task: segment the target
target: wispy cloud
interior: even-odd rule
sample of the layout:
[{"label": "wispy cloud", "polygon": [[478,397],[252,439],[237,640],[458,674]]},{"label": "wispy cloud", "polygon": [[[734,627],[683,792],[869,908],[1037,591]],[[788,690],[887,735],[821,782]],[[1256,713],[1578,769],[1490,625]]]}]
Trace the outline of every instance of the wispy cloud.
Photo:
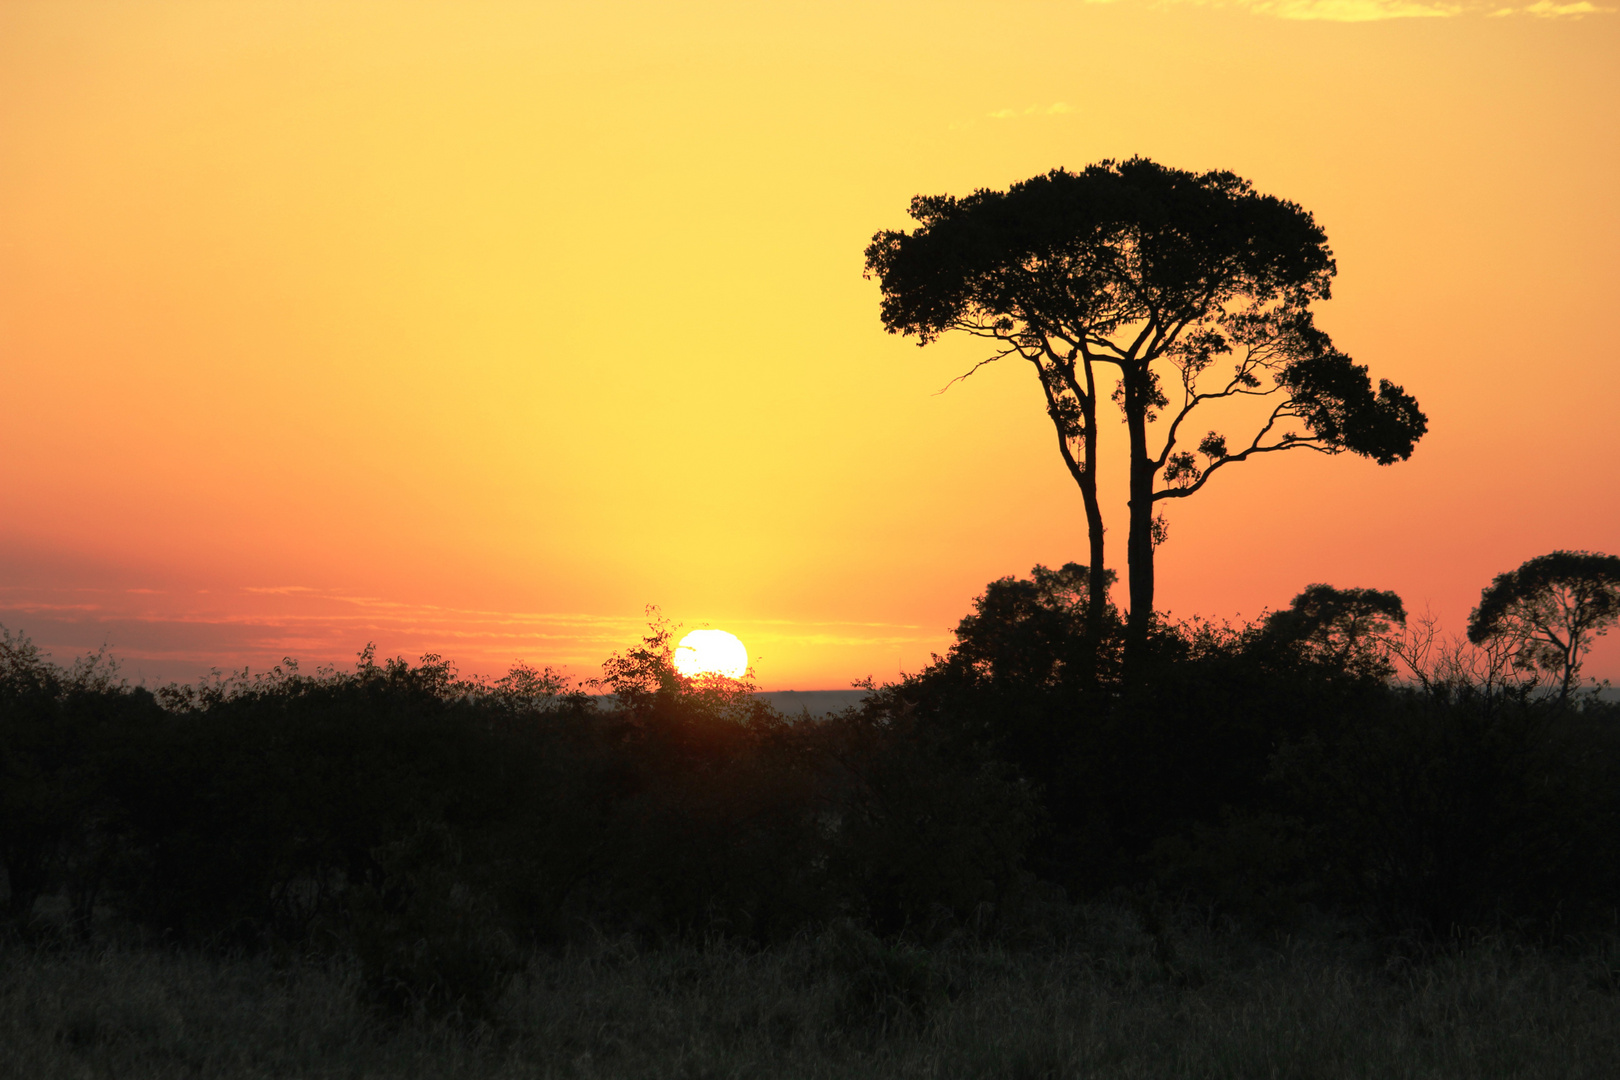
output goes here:
[{"label": "wispy cloud", "polygon": [[1029,116],[1052,116],[1068,114],[1074,111],[1073,107],[1064,102],[1055,102],[1045,106],[1035,105],[1028,106],[1022,109],[1004,108],[985,114],[992,119],[1008,119]]},{"label": "wispy cloud", "polygon": [[1503,17],[1521,14],[1543,18],[1578,18],[1588,15],[1612,13],[1615,9],[1584,0],[1560,3],[1555,0],[1540,0],[1525,6],[1492,6],[1490,0],[1308,0],[1157,0],[1162,5],[1189,3],[1201,6],[1236,7],[1260,15],[1295,21],[1366,22],[1422,18]]},{"label": "wispy cloud", "polygon": [[[1253,14],[1286,20],[1355,23],[1408,19],[1439,19],[1465,17],[1485,17],[1498,18],[1519,15],[1541,18],[1578,18],[1614,13],[1617,8],[1586,0],[1541,0],[1521,6],[1501,6],[1497,0],[1453,0],[1140,0],[1146,5],[1163,8],[1181,5],[1239,9]],[[1004,120],[1035,115],[1055,115],[1074,111],[1067,104],[1059,102],[1048,106],[1008,107],[985,114],[989,119]],[[1116,3],[1124,0],[1086,0],[1087,4]]]},{"label": "wispy cloud", "polygon": [[1615,9],[1610,7],[1600,7],[1584,0],[1562,4],[1554,3],[1550,0],[1538,0],[1538,2],[1521,9],[1523,13],[1543,18],[1573,17],[1578,18],[1588,14],[1613,13]]},{"label": "wispy cloud", "polygon": [[1242,5],[1258,14],[1272,15],[1278,18],[1301,21],[1364,22],[1414,18],[1445,18],[1461,14],[1463,10],[1460,5],[1416,2],[1412,0],[1250,0]]},{"label": "wispy cloud", "polygon": [[862,647],[885,646],[934,642],[941,638],[940,634],[884,635],[863,635],[819,633],[787,634],[755,631],[748,635],[749,645],[756,647],[777,644],[820,646],[855,646]]}]

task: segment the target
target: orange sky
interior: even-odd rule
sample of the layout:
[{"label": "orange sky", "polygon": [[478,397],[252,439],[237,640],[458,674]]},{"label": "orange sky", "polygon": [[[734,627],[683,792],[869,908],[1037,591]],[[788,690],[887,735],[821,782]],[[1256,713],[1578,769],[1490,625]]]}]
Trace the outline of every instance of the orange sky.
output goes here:
[{"label": "orange sky", "polygon": [[[1341,274],[1319,320],[1354,358],[1418,395],[1432,428],[1408,464],[1295,454],[1235,467],[1171,513],[1157,596],[1173,614],[1250,618],[1314,581],[1391,588],[1456,632],[1491,575],[1557,547],[1620,551],[1620,329],[1620,15],[1587,1],[1513,9],[1394,0],[772,4],[288,2],[129,3],[7,0],[0,14],[0,616],[64,658],[107,641],[132,676],[158,681],[281,658],[347,662],[369,638],[386,654],[437,651],[490,674],[519,659],[593,675],[605,654],[634,640],[647,603],[687,626],[722,626],[749,642],[763,688],[829,688],[921,667],[989,579],[1085,556],[1083,520],[1027,370],[991,367],[941,396],[934,392],[979,357],[971,340],[916,347],[882,332],[861,252],[874,230],[905,226],[909,196],[1005,185],[1051,168],[1139,154],[1185,169],[1228,168],[1313,211],[1333,243]],[[1620,681],[1619,634],[1601,644],[1589,670]],[[1122,564],[1123,502],[1114,486],[1111,536]]]}]

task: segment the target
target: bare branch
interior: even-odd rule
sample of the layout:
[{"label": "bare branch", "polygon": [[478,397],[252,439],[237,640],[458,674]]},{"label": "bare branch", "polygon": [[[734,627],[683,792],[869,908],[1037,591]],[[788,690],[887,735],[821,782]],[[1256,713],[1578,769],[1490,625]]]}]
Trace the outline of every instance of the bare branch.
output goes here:
[{"label": "bare branch", "polygon": [[1067,388],[1087,407],[1093,407],[1094,399],[1094,388],[1089,361],[1085,362],[1086,384],[1083,388],[1075,374],[1074,355],[1061,355],[1051,348],[1049,341],[1042,340],[1044,351]]},{"label": "bare branch", "polygon": [[1281,418],[1290,418],[1297,415],[1287,408],[1291,403],[1286,401],[1279,404],[1248,446],[1238,453],[1226,455],[1211,463],[1197,481],[1184,487],[1165,489],[1154,493],[1153,501],[1169,498],[1186,498],[1201,489],[1215,472],[1229,463],[1239,462],[1260,454],[1298,449],[1308,449],[1329,455],[1340,452],[1315,436],[1284,435],[1281,442],[1265,445],[1263,440]]},{"label": "bare branch", "polygon": [[1069,445],[1069,437],[1058,418],[1057,399],[1050,385],[1046,372],[1037,359],[1030,362],[1037,368],[1038,379],[1048,403],[1048,410],[1058,437],[1060,452],[1066,465],[1077,485],[1084,486],[1083,476],[1085,471],[1082,465],[1077,462]]},{"label": "bare branch", "polygon": [[[1275,395],[1284,389],[1280,383],[1267,390],[1248,389],[1243,380],[1244,375],[1251,370],[1249,358],[1245,358],[1235,374],[1220,391],[1192,395],[1173,420],[1166,435],[1166,442],[1155,463],[1158,468],[1163,468],[1177,441],[1179,428],[1187,416],[1202,402],[1238,396],[1265,397]],[[1274,413],[1271,419],[1257,438],[1262,437],[1275,421],[1278,413],[1288,403],[1284,402]],[[1184,375],[1184,386],[1189,384]]]},{"label": "bare branch", "polygon": [[952,385],[965,380],[974,374],[981,368],[1015,353],[1022,355],[1021,350],[1015,345],[999,353],[978,362],[966,372],[952,379],[931,396],[937,396],[946,392]]}]

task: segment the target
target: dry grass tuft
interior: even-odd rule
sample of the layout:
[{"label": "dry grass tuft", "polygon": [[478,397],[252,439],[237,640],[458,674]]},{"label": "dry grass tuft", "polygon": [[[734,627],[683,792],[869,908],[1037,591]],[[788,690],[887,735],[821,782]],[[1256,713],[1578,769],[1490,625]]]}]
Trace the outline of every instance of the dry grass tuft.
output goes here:
[{"label": "dry grass tuft", "polygon": [[530,960],[482,1023],[389,1021],[367,1006],[355,966],[117,948],[93,952],[6,946],[0,956],[0,1075],[21,1077],[834,1077],[1159,1078],[1288,1076],[1301,1078],[1608,1077],[1620,1055],[1620,994],[1613,951],[1595,947],[1580,955],[1529,950],[1490,940],[1414,962],[1328,937],[1263,943],[1186,926],[1150,936],[1126,912],[1088,907],[1061,948],[1018,952],[967,942],[925,950],[877,940],[848,925],[768,951],[747,951],[723,944],[647,950],[617,938]]}]

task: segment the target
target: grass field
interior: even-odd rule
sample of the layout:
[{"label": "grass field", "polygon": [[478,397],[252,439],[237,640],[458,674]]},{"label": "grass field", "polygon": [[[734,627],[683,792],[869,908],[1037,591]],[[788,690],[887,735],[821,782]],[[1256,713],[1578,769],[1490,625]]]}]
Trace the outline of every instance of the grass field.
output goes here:
[{"label": "grass field", "polygon": [[963,940],[927,950],[881,942],[847,925],[760,952],[719,944],[645,949],[616,938],[533,959],[502,996],[493,1017],[471,1025],[451,1019],[386,1020],[361,1001],[357,973],[341,960],[237,958],[129,947],[75,948],[9,944],[0,957],[0,1074],[9,1077],[1291,1077],[1613,1077],[1620,1058],[1620,959],[1610,941],[1559,951],[1533,950],[1487,939],[1418,957],[1327,933],[1259,940],[1191,925],[1150,936],[1126,910],[1095,906],[1077,911],[1059,944],[1008,948]]}]

